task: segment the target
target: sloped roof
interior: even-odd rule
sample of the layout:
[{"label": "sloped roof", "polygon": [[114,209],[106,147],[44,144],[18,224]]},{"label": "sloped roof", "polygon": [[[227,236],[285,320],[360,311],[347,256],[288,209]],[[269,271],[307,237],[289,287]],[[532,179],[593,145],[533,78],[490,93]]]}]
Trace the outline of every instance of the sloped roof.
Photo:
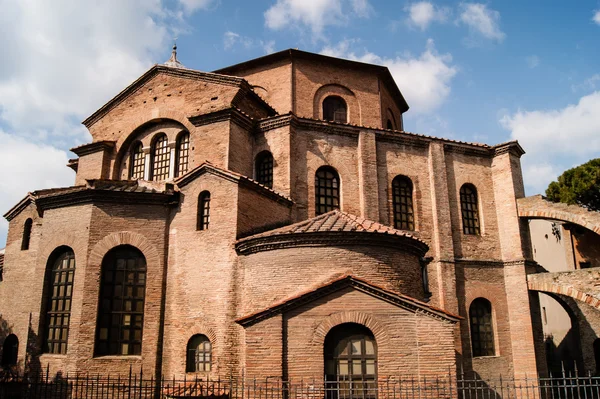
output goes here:
[{"label": "sloped roof", "polygon": [[420,312],[436,318],[452,322],[458,322],[462,317],[433,306],[406,295],[389,290],[352,275],[345,275],[330,281],[328,281],[316,287],[287,298],[264,309],[237,319],[236,322],[245,327],[254,324],[278,314],[284,313],[291,310],[314,301],[325,296],[349,287],[361,291],[385,301],[414,312]]},{"label": "sloped roof", "polygon": [[173,182],[179,187],[183,187],[202,175],[208,173],[228,179],[235,182],[239,182],[243,184],[247,187],[251,188],[265,195],[269,196],[273,199],[283,201],[291,205],[294,201],[292,199],[244,175],[229,170],[223,169],[206,161],[201,164],[177,179]]}]

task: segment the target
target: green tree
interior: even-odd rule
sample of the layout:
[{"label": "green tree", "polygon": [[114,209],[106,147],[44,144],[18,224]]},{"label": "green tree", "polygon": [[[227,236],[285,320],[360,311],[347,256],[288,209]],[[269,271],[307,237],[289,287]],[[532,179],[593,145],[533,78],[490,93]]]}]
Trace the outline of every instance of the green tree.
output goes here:
[{"label": "green tree", "polygon": [[600,211],[600,158],[596,158],[574,168],[565,171],[562,175],[558,177],[558,181],[551,182],[546,190],[546,197],[550,200],[556,202],[561,202],[569,204],[577,204],[590,210]]}]

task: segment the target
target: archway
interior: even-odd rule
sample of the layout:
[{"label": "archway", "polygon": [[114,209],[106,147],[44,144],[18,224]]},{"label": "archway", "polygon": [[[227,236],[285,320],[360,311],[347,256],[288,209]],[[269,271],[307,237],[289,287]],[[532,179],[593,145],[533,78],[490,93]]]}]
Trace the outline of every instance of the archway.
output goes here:
[{"label": "archway", "polygon": [[345,323],[332,328],[325,338],[324,349],[325,372],[327,395],[328,399],[376,398],[377,394],[376,380],[377,376],[377,347],[374,335],[367,327],[356,323]]},{"label": "archway", "polygon": [[5,368],[17,365],[18,353],[18,348],[19,342],[17,336],[14,334],[9,334],[5,339],[3,346],[1,365],[4,369]]}]

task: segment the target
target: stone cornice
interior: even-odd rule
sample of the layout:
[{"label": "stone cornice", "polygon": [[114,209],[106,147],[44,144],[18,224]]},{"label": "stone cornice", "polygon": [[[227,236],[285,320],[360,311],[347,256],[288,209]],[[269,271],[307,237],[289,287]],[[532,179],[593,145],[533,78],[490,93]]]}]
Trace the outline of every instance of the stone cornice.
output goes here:
[{"label": "stone cornice", "polygon": [[81,145],[70,149],[70,151],[74,153],[80,157],[90,154],[103,151],[112,151],[115,147],[115,141],[97,141],[99,142],[94,142],[87,144]]},{"label": "stone cornice", "polygon": [[494,156],[498,156],[506,153],[510,153],[512,155],[520,158],[521,156],[525,154],[524,150],[517,141],[511,141],[509,142],[503,143],[493,146],[492,148],[494,151]]},{"label": "stone cornice", "polygon": [[237,241],[235,245],[236,251],[242,255],[247,255],[259,252],[298,247],[318,247],[341,246],[371,246],[384,247],[410,253],[420,258],[424,256],[429,247],[423,242],[417,239],[407,236],[388,235],[380,233],[364,231],[327,231],[325,232],[315,232],[289,233],[267,236],[262,236],[245,238]]},{"label": "stone cornice", "polygon": [[234,108],[227,108],[217,111],[187,118],[193,125],[197,127],[225,121],[231,121],[250,132],[254,127],[254,122],[251,117]]},{"label": "stone cornice", "polygon": [[32,203],[33,203],[33,198],[31,194],[29,194],[25,197],[2,216],[9,222],[13,219]]}]

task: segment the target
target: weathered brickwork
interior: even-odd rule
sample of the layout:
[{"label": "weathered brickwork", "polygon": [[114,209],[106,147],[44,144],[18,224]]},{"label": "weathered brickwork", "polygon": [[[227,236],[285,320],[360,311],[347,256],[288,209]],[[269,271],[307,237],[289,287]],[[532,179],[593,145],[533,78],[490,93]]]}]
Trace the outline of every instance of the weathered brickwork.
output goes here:
[{"label": "weathered brickwork", "polygon": [[[346,323],[361,324],[372,332],[377,343],[377,375],[435,376],[454,372],[459,366],[483,376],[535,374],[536,367],[525,266],[530,253],[517,210],[517,199],[523,196],[519,158],[523,151],[516,142],[495,146],[459,142],[402,132],[402,114],[409,108],[385,68],[290,50],[211,73],[157,65],[85,121],[94,143],[75,148],[76,188],[32,192],[5,215],[10,222],[0,294],[2,337],[14,332],[19,338],[19,368],[50,366],[53,372],[127,373],[130,367],[165,376],[185,376],[188,340],[199,333],[211,340],[211,370],[189,375],[231,375],[322,378],[324,370],[323,343],[330,329]],[[140,249],[147,263],[142,349],[139,356],[95,356],[101,269],[107,252],[122,244]],[[65,245],[73,250],[76,262],[67,354],[43,354],[47,292],[44,282],[52,252]],[[475,298],[486,298],[492,303],[495,356],[472,358],[469,307]],[[340,211],[316,218],[315,174],[321,166],[333,167],[339,175]],[[395,231],[392,181],[399,175],[411,179],[414,231]],[[481,235],[463,235],[460,187],[467,182],[475,186]],[[166,133],[170,159],[168,178],[150,183],[153,138]],[[348,124],[323,121],[322,102],[330,94],[346,100]],[[272,189],[257,183],[256,156],[265,150],[273,154]],[[176,177],[177,138],[182,131],[190,134],[188,173]],[[145,164],[144,179],[129,182],[132,143],[142,142]],[[200,194],[210,192],[205,225],[200,222]],[[33,219],[29,249],[21,250],[26,219]],[[334,288],[345,278],[353,283],[344,289]],[[302,231],[293,230],[298,222],[306,222]],[[388,118],[395,129],[386,130]]]}]

